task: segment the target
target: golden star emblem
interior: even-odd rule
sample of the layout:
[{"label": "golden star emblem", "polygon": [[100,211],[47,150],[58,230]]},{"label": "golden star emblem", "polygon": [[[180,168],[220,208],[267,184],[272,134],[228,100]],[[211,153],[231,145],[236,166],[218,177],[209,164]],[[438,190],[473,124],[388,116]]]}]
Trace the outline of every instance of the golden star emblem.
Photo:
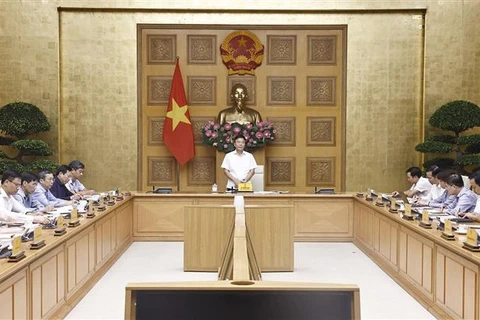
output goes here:
[{"label": "golden star emblem", "polygon": [[172,131],[174,131],[179,123],[182,122],[189,124],[191,124],[190,120],[185,115],[188,109],[187,105],[180,107],[176,101],[172,97],[172,110],[168,112],[167,111],[166,117],[171,118],[172,120]]},{"label": "golden star emblem", "polygon": [[243,36],[239,39],[241,40],[238,40],[239,46],[247,47],[246,46],[247,40],[244,39]]}]

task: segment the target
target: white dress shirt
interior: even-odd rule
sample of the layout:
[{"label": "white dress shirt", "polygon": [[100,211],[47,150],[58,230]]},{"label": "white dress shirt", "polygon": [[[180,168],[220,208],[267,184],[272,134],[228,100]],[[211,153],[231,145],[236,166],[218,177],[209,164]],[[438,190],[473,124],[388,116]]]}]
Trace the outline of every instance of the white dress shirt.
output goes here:
[{"label": "white dress shirt", "polygon": [[7,195],[4,189],[0,186],[0,221],[5,221],[7,222],[12,221],[29,222],[33,222],[33,217],[25,215],[26,211],[25,207],[21,204],[12,196]]},{"label": "white dress shirt", "polygon": [[[244,151],[240,154],[235,150],[226,154],[221,166],[223,168],[229,170],[232,175],[236,178],[240,180],[245,179],[249,171],[257,167],[256,161],[251,153]],[[227,188],[235,187],[235,183],[229,179],[227,184]]]},{"label": "white dress shirt", "polygon": [[428,201],[429,199],[429,194],[432,188],[432,185],[427,178],[421,177],[420,177],[418,181],[414,184],[412,186],[409,190],[416,190],[419,192],[416,194],[421,200],[425,200]]}]

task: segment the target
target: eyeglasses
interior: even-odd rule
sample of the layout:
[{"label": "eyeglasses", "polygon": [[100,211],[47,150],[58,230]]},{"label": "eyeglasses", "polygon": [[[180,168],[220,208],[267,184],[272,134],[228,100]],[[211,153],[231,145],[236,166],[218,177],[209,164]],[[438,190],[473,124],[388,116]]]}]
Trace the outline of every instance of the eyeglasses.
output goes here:
[{"label": "eyeglasses", "polygon": [[17,187],[15,188],[20,188],[21,184],[22,183],[18,183],[11,181],[9,182],[13,184]]}]

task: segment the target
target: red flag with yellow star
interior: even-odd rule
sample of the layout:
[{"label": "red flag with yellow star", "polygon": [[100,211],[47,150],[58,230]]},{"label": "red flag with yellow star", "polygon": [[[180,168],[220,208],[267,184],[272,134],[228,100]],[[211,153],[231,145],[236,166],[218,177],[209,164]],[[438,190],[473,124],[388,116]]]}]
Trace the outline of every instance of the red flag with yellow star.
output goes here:
[{"label": "red flag with yellow star", "polygon": [[181,74],[177,58],[177,60],[172,82],[170,96],[166,113],[163,131],[163,138],[165,144],[181,166],[194,157],[195,153],[194,148],[194,139],[193,130],[190,117]]}]

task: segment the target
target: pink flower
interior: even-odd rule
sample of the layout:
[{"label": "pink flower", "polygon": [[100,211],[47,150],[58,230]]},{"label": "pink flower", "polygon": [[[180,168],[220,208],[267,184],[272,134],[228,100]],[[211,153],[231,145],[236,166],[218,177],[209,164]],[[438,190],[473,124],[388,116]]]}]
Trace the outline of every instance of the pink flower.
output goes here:
[{"label": "pink flower", "polygon": [[270,131],[266,130],[263,132],[263,133],[265,137],[266,138],[270,138],[271,134]]},{"label": "pink flower", "polygon": [[235,127],[233,130],[234,133],[238,134],[241,130],[241,128],[239,127]]},{"label": "pink flower", "polygon": [[224,129],[228,131],[229,130],[231,129],[231,124],[227,123],[224,125]]},{"label": "pink flower", "polygon": [[208,130],[206,131],[205,132],[205,136],[207,137],[211,137],[212,135],[212,131]]},{"label": "pink flower", "polygon": [[217,138],[218,137],[218,133],[216,132],[212,132],[211,136],[213,137],[211,138]]},{"label": "pink flower", "polygon": [[228,136],[228,133],[223,133],[223,136],[226,137]]},{"label": "pink flower", "polygon": [[214,124],[214,126],[213,126],[215,130],[218,130],[220,128],[220,124]]},{"label": "pink flower", "polygon": [[261,128],[263,126],[263,122],[259,122],[256,124],[258,128]]},{"label": "pink flower", "polygon": [[261,132],[257,132],[255,135],[256,138],[259,139],[263,138],[263,133]]},{"label": "pink flower", "polygon": [[227,149],[228,148],[228,144],[224,144],[224,149]]},{"label": "pink flower", "polygon": [[250,130],[253,128],[253,124],[249,123],[248,123],[246,127],[249,131]]}]

